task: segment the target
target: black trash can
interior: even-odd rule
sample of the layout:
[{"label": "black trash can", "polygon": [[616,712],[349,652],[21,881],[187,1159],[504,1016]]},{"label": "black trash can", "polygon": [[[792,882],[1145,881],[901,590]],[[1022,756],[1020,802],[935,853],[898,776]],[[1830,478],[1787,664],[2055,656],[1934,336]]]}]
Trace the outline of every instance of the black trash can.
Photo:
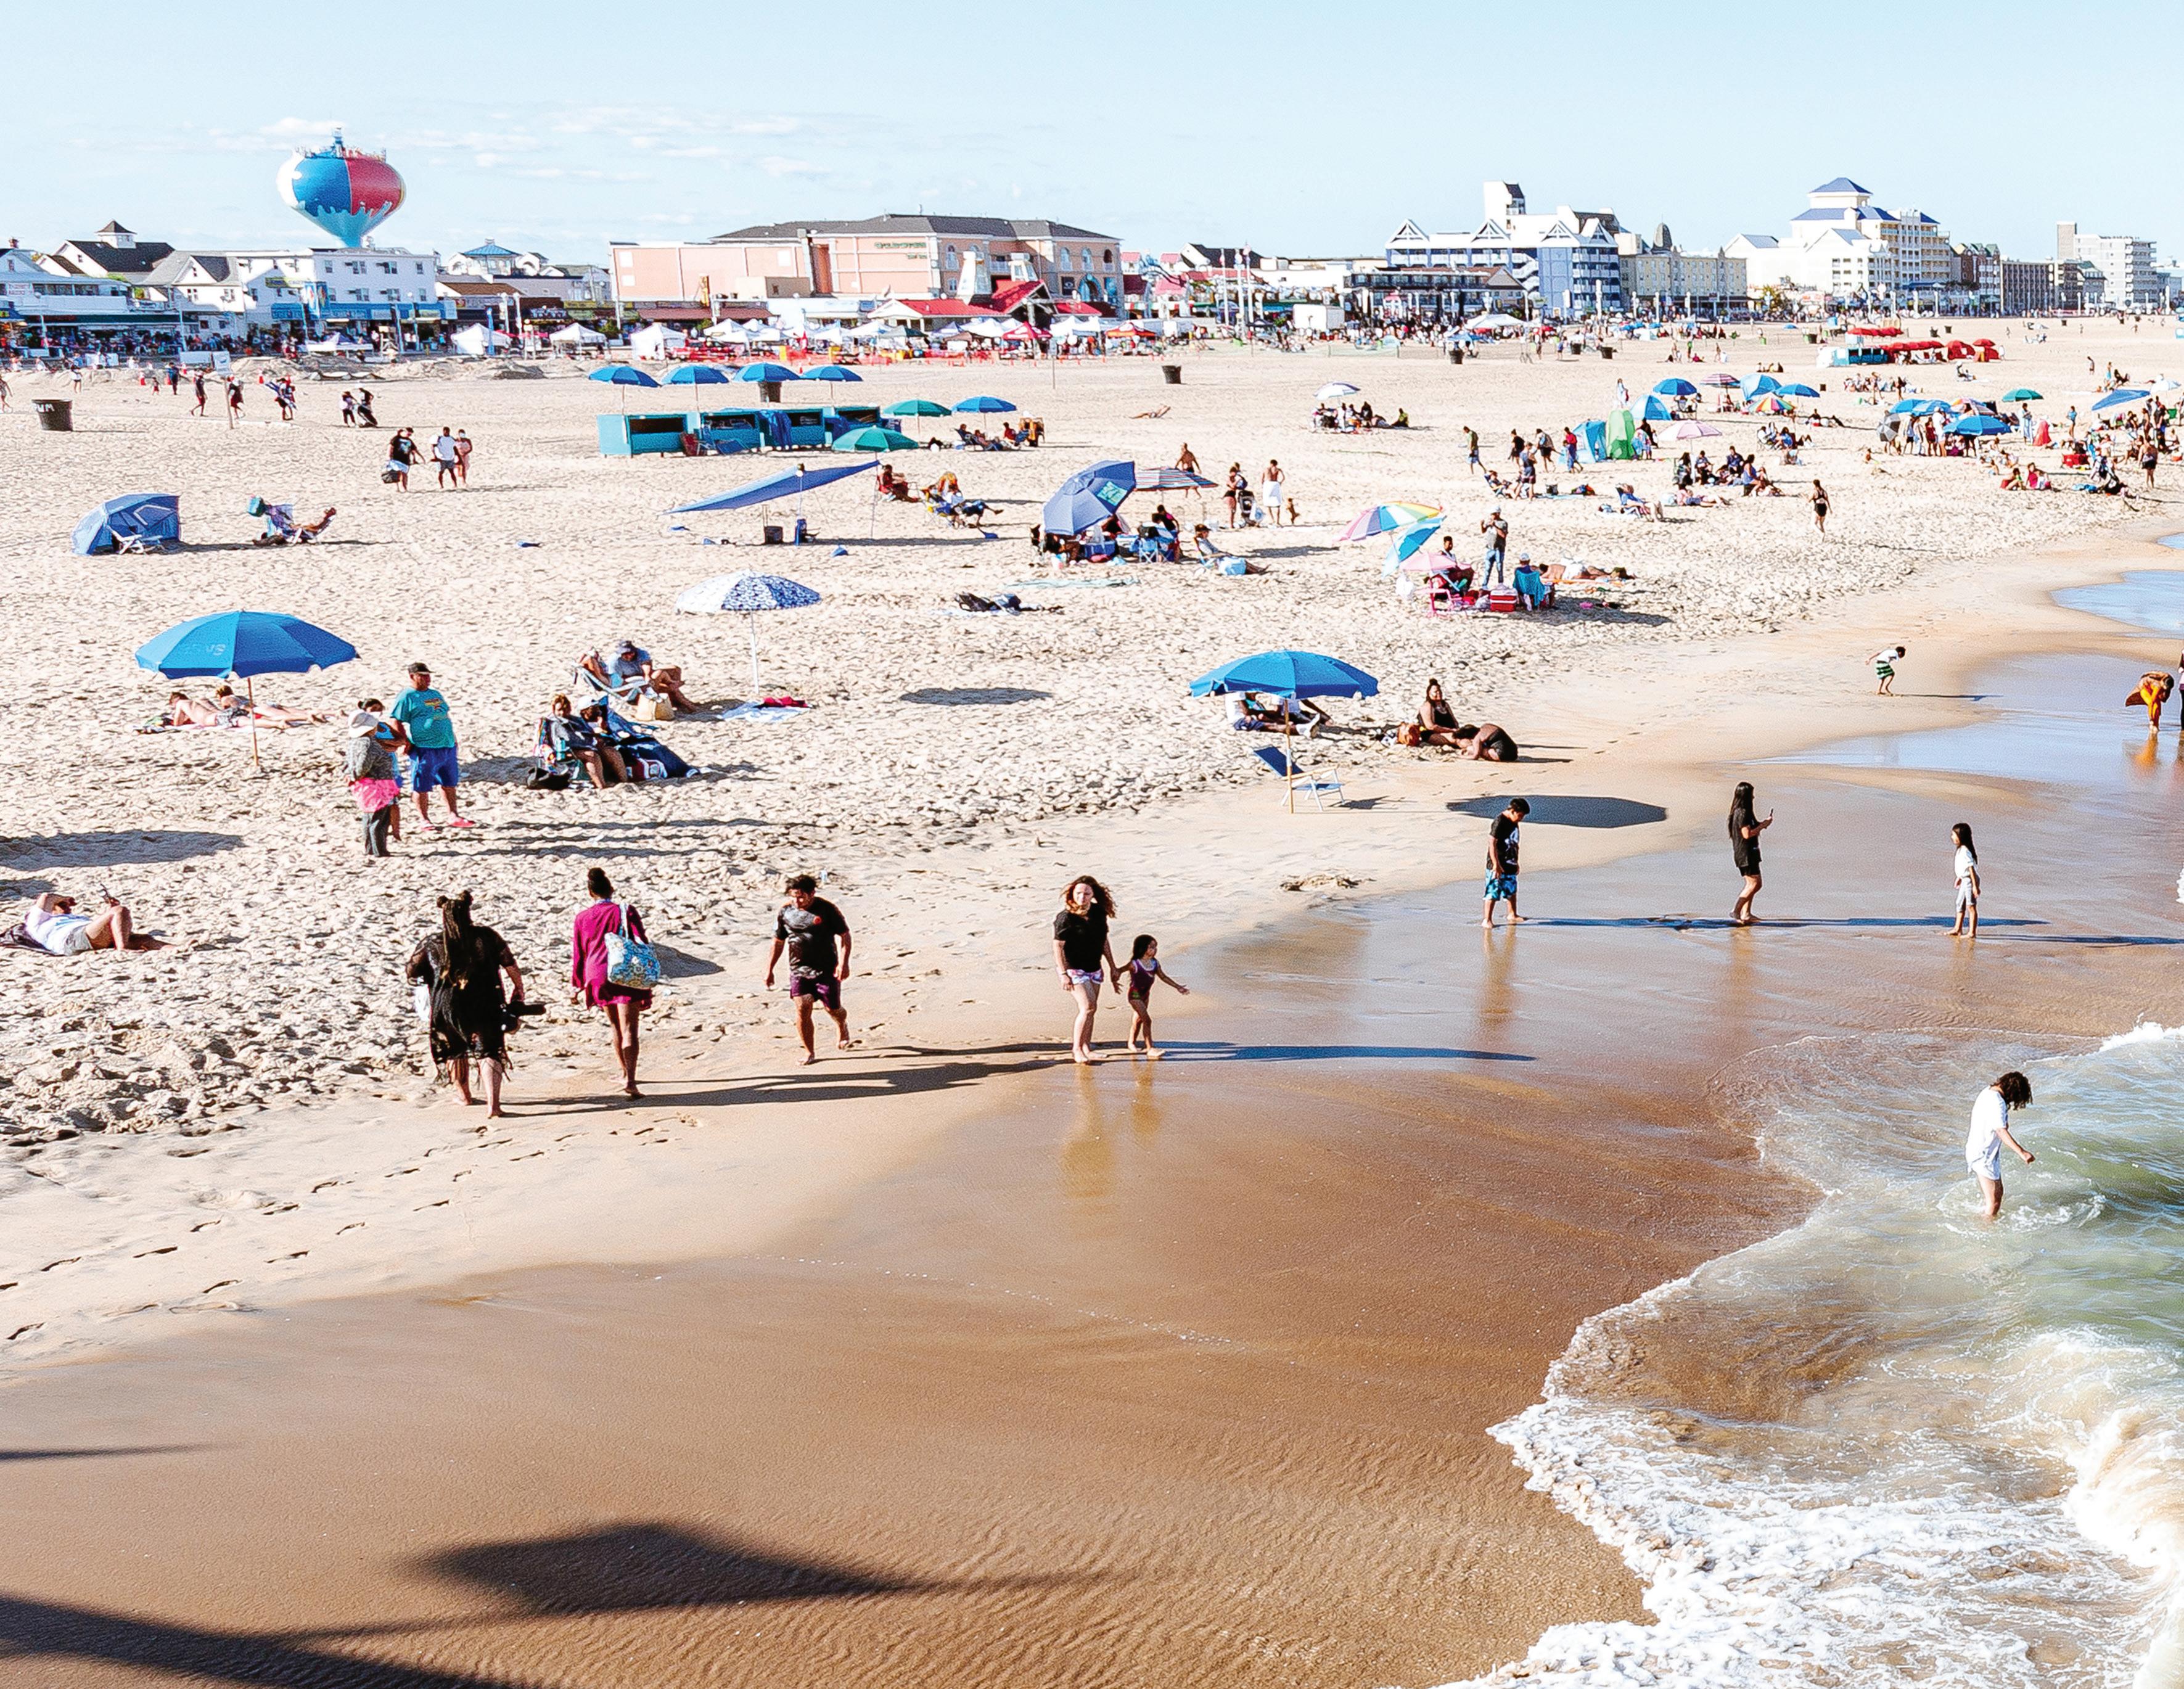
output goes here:
[{"label": "black trash can", "polygon": [[1615,348],[1607,345],[1602,345],[1598,349],[1601,358],[1607,360],[1612,360],[1615,354]]},{"label": "black trash can", "polygon": [[1452,346],[1448,348],[1448,356],[1452,364],[1461,365],[1464,360],[1464,348],[1460,346]]},{"label": "black trash can", "polygon": [[762,543],[771,546],[782,545],[784,541],[784,529],[781,524],[764,524],[762,527]]},{"label": "black trash can", "polygon": [[1161,367],[1164,382],[1169,385],[1180,385],[1182,382],[1182,370],[1180,365],[1173,364],[1162,364]]},{"label": "black trash can", "polygon": [[41,429],[51,432],[72,432],[72,401],[65,399],[40,398],[33,400],[38,415]]}]

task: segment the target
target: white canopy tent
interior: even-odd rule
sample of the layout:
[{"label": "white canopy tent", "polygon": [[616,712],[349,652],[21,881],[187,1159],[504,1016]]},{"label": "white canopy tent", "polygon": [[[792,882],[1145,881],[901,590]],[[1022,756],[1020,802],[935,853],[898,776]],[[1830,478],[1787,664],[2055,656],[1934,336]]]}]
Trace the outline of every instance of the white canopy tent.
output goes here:
[{"label": "white canopy tent", "polygon": [[573,323],[551,334],[548,338],[555,344],[576,346],[598,346],[605,344],[607,337],[581,324]]},{"label": "white canopy tent", "polygon": [[657,323],[648,324],[635,330],[629,335],[629,344],[633,355],[643,360],[660,361],[682,350],[688,343],[688,336],[678,331]]},{"label": "white canopy tent", "polygon": [[510,336],[485,324],[472,324],[458,330],[452,337],[456,348],[467,356],[480,357],[510,348],[515,343]]}]

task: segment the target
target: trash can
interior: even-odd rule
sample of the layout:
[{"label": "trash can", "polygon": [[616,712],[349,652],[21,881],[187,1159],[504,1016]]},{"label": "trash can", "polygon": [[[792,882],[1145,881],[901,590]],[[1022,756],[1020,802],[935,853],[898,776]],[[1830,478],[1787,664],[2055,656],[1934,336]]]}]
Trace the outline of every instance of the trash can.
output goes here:
[{"label": "trash can", "polygon": [[63,399],[41,398],[34,400],[41,428],[51,432],[72,432],[72,400]]},{"label": "trash can", "polygon": [[1182,382],[1182,370],[1180,365],[1173,364],[1162,364],[1161,367],[1164,382],[1169,385],[1180,385]]},{"label": "trash can", "polygon": [[1615,348],[1611,346],[1602,344],[1598,349],[1600,357],[1605,360],[1612,360],[1615,354]]},{"label": "trash can", "polygon": [[783,544],[784,529],[779,524],[766,524],[762,526],[762,543],[771,546]]},{"label": "trash can", "polygon": [[1464,362],[1464,348],[1460,346],[1452,346],[1448,348],[1449,360],[1452,364],[1459,365]]}]

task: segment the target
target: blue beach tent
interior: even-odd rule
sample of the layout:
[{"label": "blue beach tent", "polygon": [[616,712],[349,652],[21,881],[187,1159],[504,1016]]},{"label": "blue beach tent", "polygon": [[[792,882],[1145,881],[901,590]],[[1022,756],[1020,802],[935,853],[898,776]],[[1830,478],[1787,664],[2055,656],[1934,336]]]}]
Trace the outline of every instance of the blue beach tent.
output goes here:
[{"label": "blue beach tent", "polygon": [[108,500],[83,517],[73,530],[72,546],[75,555],[87,556],[116,552],[124,540],[164,545],[181,543],[178,495],[165,493],[133,493]]}]

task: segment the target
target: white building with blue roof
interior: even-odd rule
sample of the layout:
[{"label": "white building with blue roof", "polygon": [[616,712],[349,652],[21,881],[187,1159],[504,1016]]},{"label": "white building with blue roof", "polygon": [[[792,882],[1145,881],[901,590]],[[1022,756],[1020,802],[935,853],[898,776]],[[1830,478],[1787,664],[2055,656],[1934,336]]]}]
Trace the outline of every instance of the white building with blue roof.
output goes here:
[{"label": "white building with blue roof", "polygon": [[1746,260],[1749,285],[1755,289],[1769,286],[1847,301],[1897,304],[1925,292],[1950,290],[1957,285],[1957,265],[1949,238],[1936,218],[1914,208],[1890,210],[1875,203],[1872,192],[1850,178],[1839,176],[1809,192],[1808,209],[1793,216],[1783,237],[1741,234],[1725,250]]},{"label": "white building with blue roof", "polygon": [[1505,270],[1521,284],[1528,300],[1538,309],[1555,317],[1569,318],[1624,309],[1623,270],[1615,238],[1620,227],[1612,211],[1579,211],[1563,204],[1551,213],[1529,214],[1522,187],[1507,181],[1484,184],[1484,220],[1470,230],[1429,234],[1415,221],[1407,220],[1387,239],[1384,259],[1390,268],[1419,270],[1433,268]]}]

